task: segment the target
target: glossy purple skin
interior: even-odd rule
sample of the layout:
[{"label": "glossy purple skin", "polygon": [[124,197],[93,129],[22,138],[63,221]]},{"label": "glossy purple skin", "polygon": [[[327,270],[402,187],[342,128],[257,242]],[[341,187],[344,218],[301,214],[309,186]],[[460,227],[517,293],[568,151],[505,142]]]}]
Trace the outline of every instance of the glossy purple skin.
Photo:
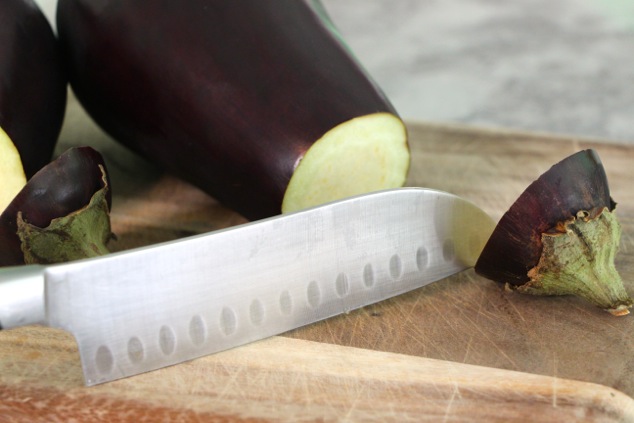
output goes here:
[{"label": "glossy purple skin", "polygon": [[45,16],[32,0],[0,0],[0,125],[9,136],[19,151],[27,179],[50,161],[62,124],[66,106],[67,82],[58,44],[51,27]]},{"label": "glossy purple skin", "polygon": [[605,170],[597,153],[593,150],[584,150],[566,158],[552,167],[529,186],[502,217],[474,267],[477,273],[494,281],[519,286],[529,281],[528,271],[538,263],[543,247],[541,239],[542,234],[555,227],[558,222],[563,222],[575,216],[578,211],[606,207],[612,211],[616,205],[611,198]]},{"label": "glossy purple skin", "polygon": [[114,138],[171,172],[193,183],[249,219],[258,219],[280,213],[284,193],[297,164],[309,147],[331,128],[352,118],[376,112],[396,113],[390,103],[359,66],[309,1],[293,0],[190,0],[186,2],[167,0],[61,0],[58,5],[58,29],[67,59],[71,84],[76,95],[93,119]]},{"label": "glossy purple skin", "polygon": [[[18,212],[22,212],[22,218],[29,223],[42,228],[48,226],[52,219],[65,216],[86,206],[96,191],[104,187],[103,176],[99,164],[106,170],[102,156],[96,151],[89,147],[76,147],[68,150],[58,158],[43,168],[33,176],[0,216],[0,266],[17,265],[24,264],[24,258],[20,246],[20,240],[17,234],[17,218]],[[108,205],[111,206],[110,189],[107,194]]]}]

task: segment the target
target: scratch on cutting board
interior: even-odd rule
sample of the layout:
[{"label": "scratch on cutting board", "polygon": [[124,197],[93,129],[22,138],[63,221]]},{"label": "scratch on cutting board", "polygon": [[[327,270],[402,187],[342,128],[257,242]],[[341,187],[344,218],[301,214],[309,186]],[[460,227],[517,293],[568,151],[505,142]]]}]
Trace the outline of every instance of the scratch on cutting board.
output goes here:
[{"label": "scratch on cutting board", "polygon": [[[395,314],[401,313],[399,319],[402,323],[402,326],[409,336],[408,341],[421,347],[423,352],[427,354],[427,341],[426,343],[427,327],[422,322],[415,318],[417,315],[417,310],[421,307],[422,300],[422,296],[416,296],[413,304],[407,306],[407,313],[404,308],[398,308]],[[447,319],[434,304],[430,304],[436,311],[435,316],[441,316],[448,324],[451,323]],[[398,346],[399,340],[394,339],[392,344]]]},{"label": "scratch on cutting board", "polygon": [[511,299],[510,298],[507,302],[509,306],[513,308],[516,312],[515,315],[518,316],[525,324],[526,320],[521,312],[515,304],[513,300]]},{"label": "scratch on cutting board", "polygon": [[[354,318],[350,320],[352,320],[353,321],[353,325],[350,331],[350,335],[351,339],[356,340],[357,338],[357,332],[361,323],[361,319],[358,319]],[[345,317],[348,318],[348,316]]]},{"label": "scratch on cutting board", "polygon": [[361,384],[355,391],[355,394],[344,416],[343,421],[353,421],[352,414],[357,410],[357,406],[362,396],[367,389],[366,385]]},{"label": "scratch on cutting board", "polygon": [[327,320],[324,320],[324,325],[328,334],[329,334],[330,338],[330,343],[336,344],[338,339],[338,338],[333,330],[329,319],[325,319]]},{"label": "scratch on cutting board", "polygon": [[[455,320],[448,318],[446,310],[441,310],[438,305],[434,303],[430,303],[430,307],[434,309],[436,316],[445,322],[446,326],[453,329],[453,327],[455,324]],[[452,343],[448,344],[447,348],[440,348],[443,346],[439,344],[433,346],[436,350],[440,351],[443,356],[450,356],[451,354]],[[445,337],[448,338],[451,336],[455,337],[455,331],[447,331]]]},{"label": "scratch on cutting board", "polygon": [[49,372],[50,369],[55,367],[60,360],[60,357],[55,357],[57,356],[53,355],[53,359],[47,361],[46,365],[42,367],[42,368],[39,372],[38,376],[42,376]]},{"label": "scratch on cutting board", "polygon": [[445,407],[445,412],[443,418],[443,422],[447,422],[448,420],[452,418],[451,415],[451,410],[453,403],[457,396],[459,399],[461,396],[460,389],[459,391],[458,383],[454,381],[453,385],[453,389],[446,408]]},{"label": "scratch on cutting board", "polygon": [[[467,362],[469,356],[472,350],[472,346],[476,339],[476,335],[475,331],[470,331],[470,335],[465,348],[463,356],[463,362]],[[484,307],[485,301],[476,301],[479,307],[475,311],[475,316],[491,320],[496,318],[496,317],[486,313]],[[468,277],[470,283],[473,283],[475,286],[475,280],[470,274]],[[479,290],[480,297],[484,296],[483,295],[483,290]]]},{"label": "scratch on cutting board", "polygon": [[501,356],[503,356],[515,369],[519,369],[521,367],[511,358],[512,357],[503,350],[505,349],[501,347],[489,337],[487,333],[475,322],[466,314],[462,316],[464,320],[467,320],[475,330],[481,334],[485,340],[491,344],[495,349],[497,349]]},{"label": "scratch on cutting board", "polygon": [[469,358],[472,351],[472,347],[474,343],[475,340],[476,342],[476,336],[475,332],[471,331],[470,335],[465,348],[464,349],[463,358],[462,362],[465,363],[469,362]]},{"label": "scratch on cutting board", "polygon": [[239,374],[246,370],[245,368],[240,366],[236,367],[231,367],[225,364],[220,363],[218,367],[222,367],[225,372],[230,376],[222,390],[217,394],[221,398],[227,398],[234,388],[241,392],[242,391],[242,387],[238,380]]},{"label": "scratch on cutting board", "polygon": [[[312,398],[309,379],[303,371],[296,372],[290,372],[288,376],[290,380],[279,387],[277,382],[273,384],[273,388],[277,390],[281,388],[280,395],[288,395],[292,393],[305,401]],[[267,383],[266,379],[263,383]]]}]

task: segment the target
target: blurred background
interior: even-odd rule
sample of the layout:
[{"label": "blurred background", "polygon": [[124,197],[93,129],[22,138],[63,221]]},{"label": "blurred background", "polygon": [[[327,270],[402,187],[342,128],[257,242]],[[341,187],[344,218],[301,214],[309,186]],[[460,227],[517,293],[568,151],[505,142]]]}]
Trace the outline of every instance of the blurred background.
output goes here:
[{"label": "blurred background", "polygon": [[[515,1],[493,0],[322,0],[336,25],[358,58],[390,98],[401,115],[408,120],[447,123],[460,123],[483,127],[504,128],[569,135],[587,138],[634,143],[634,0],[539,0]],[[37,0],[50,18],[54,15],[56,0]]]}]

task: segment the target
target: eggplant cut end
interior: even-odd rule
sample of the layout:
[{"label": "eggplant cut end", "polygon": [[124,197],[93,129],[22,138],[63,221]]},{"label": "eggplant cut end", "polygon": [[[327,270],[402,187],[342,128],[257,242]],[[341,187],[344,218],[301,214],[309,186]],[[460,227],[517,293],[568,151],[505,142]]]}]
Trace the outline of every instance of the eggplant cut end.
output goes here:
[{"label": "eggplant cut end", "polygon": [[26,177],[19,152],[11,139],[0,126],[0,209],[1,214],[26,184]]},{"label": "eggplant cut end", "polygon": [[340,124],[331,129],[312,145],[298,162],[285,192],[282,204],[282,213],[287,213],[326,203],[351,196],[380,190],[399,187],[405,185],[410,163],[410,153],[407,138],[407,130],[402,120],[394,114],[382,112],[357,117]]},{"label": "eggplant cut end", "polygon": [[477,274],[503,284],[508,288],[524,294],[547,296],[552,295],[570,295],[579,297],[616,316],[627,315],[633,303],[615,266],[615,260],[621,237],[621,230],[614,211],[616,204],[611,198],[606,173],[597,152],[591,149],[577,152],[554,165],[529,186],[502,217],[474,266]]}]

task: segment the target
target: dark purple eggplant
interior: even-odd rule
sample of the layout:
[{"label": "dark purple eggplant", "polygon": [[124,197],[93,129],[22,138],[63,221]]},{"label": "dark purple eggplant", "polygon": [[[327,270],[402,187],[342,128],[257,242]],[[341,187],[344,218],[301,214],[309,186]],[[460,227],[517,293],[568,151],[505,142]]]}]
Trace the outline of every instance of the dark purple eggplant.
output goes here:
[{"label": "dark purple eggplant", "polygon": [[[11,178],[22,168],[25,175],[24,180],[29,178],[50,161],[60,132],[65,111],[67,90],[67,80],[57,40],[47,19],[35,3],[31,0],[1,0],[0,8],[0,139],[0,191],[6,191],[4,182]],[[14,146],[18,150],[20,161],[16,163]],[[1,212],[7,202],[6,200],[0,207]],[[6,198],[11,199],[12,195],[8,194]],[[10,166],[12,170],[4,170]]]},{"label": "dark purple eggplant", "polygon": [[101,155],[91,147],[76,147],[68,150],[43,168],[33,176],[0,216],[0,266],[17,265],[28,263],[48,263],[68,261],[107,253],[105,245],[111,237],[109,214],[111,202],[110,186],[104,161]]},{"label": "dark purple eggplant", "polygon": [[343,44],[317,2],[305,0],[191,0],[184,2],[161,0],[59,0],[56,23],[69,71],[69,78],[75,94],[92,118],[112,137],[171,172],[193,183],[249,219],[257,219],[368,191],[400,186],[405,182],[410,159],[405,126],[390,103]]},{"label": "dark purple eggplant", "polygon": [[615,267],[614,262],[620,239],[621,229],[614,213],[616,204],[611,198],[606,174],[598,154],[593,150],[585,150],[568,157],[553,166],[529,186],[502,217],[476,263],[475,269],[477,273],[490,279],[504,284],[520,292],[537,295],[577,295],[616,315],[627,314],[632,302]]}]

